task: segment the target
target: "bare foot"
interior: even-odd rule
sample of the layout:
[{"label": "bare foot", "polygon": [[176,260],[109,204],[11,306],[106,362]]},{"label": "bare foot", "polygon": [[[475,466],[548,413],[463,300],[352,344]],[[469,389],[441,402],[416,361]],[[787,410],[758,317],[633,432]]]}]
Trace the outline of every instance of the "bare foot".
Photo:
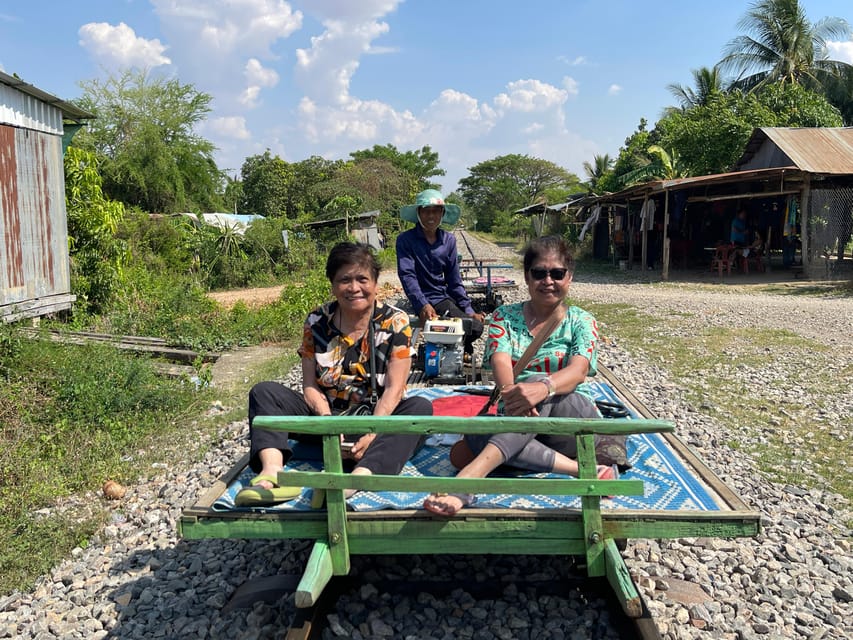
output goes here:
[{"label": "bare foot", "polygon": [[455,494],[438,493],[430,495],[423,504],[424,509],[441,516],[449,517],[454,515],[463,508],[470,505],[474,500],[473,494]]}]

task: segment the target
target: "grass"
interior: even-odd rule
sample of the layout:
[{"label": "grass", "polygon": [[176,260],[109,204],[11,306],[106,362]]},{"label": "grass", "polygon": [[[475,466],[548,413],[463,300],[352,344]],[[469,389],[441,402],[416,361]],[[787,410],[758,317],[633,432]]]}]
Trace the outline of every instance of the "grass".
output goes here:
[{"label": "grass", "polygon": [[[85,547],[93,534],[107,521],[113,507],[101,496],[101,487],[108,478],[129,486],[144,482],[147,476],[163,465],[189,466],[200,460],[215,443],[223,425],[245,418],[247,381],[281,377],[296,364],[295,344],[285,346],[288,356],[264,361],[259,367],[242,370],[239,377],[212,389],[156,375],[152,362],[103,345],[64,345],[22,336],[9,327],[0,327],[0,478],[0,596],[30,588],[38,576],[47,573],[76,547]],[[232,409],[220,413],[207,411],[213,399]]]},{"label": "grass", "polygon": [[0,491],[0,593],[29,588],[35,577],[46,572],[76,546],[84,545],[104,519],[104,505],[91,498],[108,478],[130,484],[161,450],[150,445],[158,437],[168,438],[179,427],[184,429],[200,414],[210,395],[185,381],[158,377],[151,361],[130,356],[105,345],[62,345],[45,340],[23,337],[7,326],[0,331],[0,378],[4,379],[0,389],[0,473],[4,479]]},{"label": "grass", "polygon": [[[584,303],[584,307],[596,315],[605,336],[617,339],[631,351],[642,352],[647,360],[664,368],[685,392],[687,401],[724,426],[729,436],[725,445],[754,457],[760,469],[777,482],[830,489],[851,500],[853,495],[853,453],[844,443],[852,425],[827,422],[824,412],[831,399],[847,397],[853,372],[850,368],[834,371],[819,366],[821,356],[831,359],[827,346],[783,330],[744,328],[709,328],[689,337],[674,336],[673,325],[694,322],[690,312],[657,317],[641,313],[629,306]],[[800,367],[786,367],[788,379],[767,380],[762,378],[763,367],[769,358],[778,357],[804,364]],[[801,391],[818,400],[818,407],[806,406],[799,400]],[[737,376],[726,374],[737,368]],[[751,383],[744,387],[744,378]]]}]

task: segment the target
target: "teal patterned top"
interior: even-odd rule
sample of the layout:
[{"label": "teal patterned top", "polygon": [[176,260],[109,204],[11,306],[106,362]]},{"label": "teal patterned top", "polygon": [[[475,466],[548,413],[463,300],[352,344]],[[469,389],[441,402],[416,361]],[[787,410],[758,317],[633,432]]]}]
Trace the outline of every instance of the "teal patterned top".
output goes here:
[{"label": "teal patterned top", "polygon": [[[581,354],[589,360],[589,376],[595,375],[597,364],[598,330],[596,320],[591,314],[576,306],[569,306],[563,321],[554,330],[517,378],[520,383],[534,374],[550,375],[568,365],[571,357]],[[493,312],[488,330],[484,353],[483,368],[491,370],[490,358],[494,354],[500,352],[509,354],[514,365],[534,338],[528,330],[523,313],[523,302],[500,306]],[[583,382],[576,388],[577,392],[593,399],[593,394]]]}]

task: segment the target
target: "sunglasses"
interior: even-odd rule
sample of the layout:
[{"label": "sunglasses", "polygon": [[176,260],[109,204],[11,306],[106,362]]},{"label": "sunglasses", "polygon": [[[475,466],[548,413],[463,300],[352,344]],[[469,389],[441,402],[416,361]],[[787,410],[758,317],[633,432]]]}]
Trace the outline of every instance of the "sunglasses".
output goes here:
[{"label": "sunglasses", "polygon": [[533,268],[528,271],[533,279],[539,281],[544,280],[548,275],[554,281],[559,281],[563,280],[568,272],[568,269],[564,268],[554,268],[549,270],[542,268]]}]

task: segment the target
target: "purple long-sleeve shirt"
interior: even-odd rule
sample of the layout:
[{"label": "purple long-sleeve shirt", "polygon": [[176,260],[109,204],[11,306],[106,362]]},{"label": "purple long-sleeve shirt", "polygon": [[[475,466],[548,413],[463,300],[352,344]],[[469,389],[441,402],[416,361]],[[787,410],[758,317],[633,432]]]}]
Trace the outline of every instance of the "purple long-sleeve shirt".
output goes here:
[{"label": "purple long-sleeve shirt", "polygon": [[474,312],[462,282],[459,267],[459,258],[455,236],[441,229],[437,229],[437,238],[435,243],[429,243],[422,228],[419,224],[397,237],[396,246],[398,275],[404,290],[416,314],[428,303],[434,305],[450,297],[462,311],[470,315]]}]

